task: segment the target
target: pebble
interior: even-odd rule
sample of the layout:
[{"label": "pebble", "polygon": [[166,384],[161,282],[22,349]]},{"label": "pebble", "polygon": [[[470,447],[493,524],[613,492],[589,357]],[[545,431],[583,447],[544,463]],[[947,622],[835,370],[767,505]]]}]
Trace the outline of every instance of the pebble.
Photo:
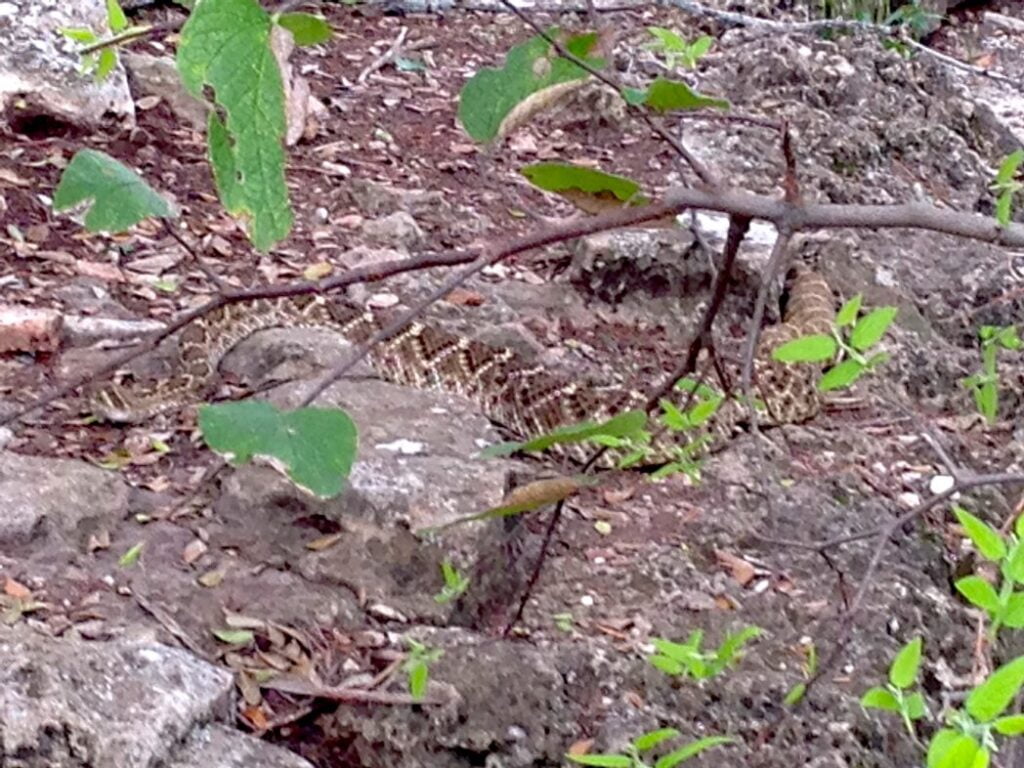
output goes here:
[{"label": "pebble", "polygon": [[955,481],[953,477],[948,475],[936,475],[931,480],[929,484],[929,489],[932,493],[937,495],[945,493],[952,489],[955,485]]}]

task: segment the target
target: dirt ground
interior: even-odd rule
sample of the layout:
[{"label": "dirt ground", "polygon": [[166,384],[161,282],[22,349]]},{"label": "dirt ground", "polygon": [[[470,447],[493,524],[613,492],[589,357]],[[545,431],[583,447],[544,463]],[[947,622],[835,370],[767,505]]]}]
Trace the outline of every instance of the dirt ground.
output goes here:
[{"label": "dirt ground", "polygon": [[[437,551],[396,534],[384,553],[407,558],[383,575],[403,587],[389,596],[404,622],[368,610],[358,579],[306,551],[310,538],[349,530],[345,506],[315,503],[246,470],[222,481],[211,508],[168,516],[214,461],[195,440],[194,416],[181,414],[146,432],[83,422],[72,400],[27,418],[5,448],[12,453],[98,462],[133,486],[126,514],[95,540],[96,530],[81,530],[76,552],[27,546],[9,554],[23,563],[17,577],[62,600],[46,621],[64,628],[87,621],[100,637],[106,624],[153,622],[151,610],[104,581],[127,544],[146,539],[149,565],[129,586],[173,609],[176,622],[206,653],[224,658],[208,629],[229,610],[300,627],[321,671],[380,673],[398,631],[446,650],[430,676],[457,689],[463,703],[456,713],[269,694],[267,712],[240,705],[239,725],[290,747],[320,768],[352,765],[537,766],[558,764],[565,751],[595,738],[594,750],[614,747],[644,730],[673,725],[689,738],[728,733],[740,744],[702,759],[756,766],[904,766],[920,760],[897,721],[864,713],[856,697],[880,681],[895,649],[919,632],[929,640],[925,688],[938,703],[976,670],[975,624],[950,587],[962,554],[960,540],[939,509],[894,537],[839,667],[794,714],[787,715],[780,699],[807,675],[809,647],[826,654],[838,629],[832,617],[850,601],[874,548],[864,541],[823,554],[784,542],[815,542],[871,531],[923,496],[942,465],[904,418],[876,406],[830,413],[820,424],[790,430],[770,449],[751,439],[711,461],[698,487],[678,476],[658,485],[629,474],[571,504],[517,637],[499,641],[486,621],[470,621],[417,596],[435,591]],[[88,236],[75,221],[51,212],[48,199],[72,153],[84,146],[99,148],[130,164],[180,205],[182,234],[199,242],[212,270],[233,286],[346,270],[370,240],[363,224],[403,206],[376,185],[423,193],[412,206],[422,234],[410,251],[444,250],[525,232],[536,217],[566,216],[571,209],[527,187],[517,169],[529,162],[550,159],[591,162],[660,190],[684,177],[672,150],[641,129],[591,121],[542,123],[496,148],[473,145],[457,124],[457,95],[466,78],[528,34],[513,16],[484,13],[394,16],[333,4],[325,10],[337,33],[331,44],[296,53],[295,64],[329,112],[314,135],[289,151],[288,183],[297,224],[289,240],[259,255],[215,199],[202,137],[161,102],[140,111],[134,132],[86,135],[42,121],[0,138],[0,191],[7,202],[0,287],[6,301],[86,315],[166,320],[214,290],[204,271],[181,261],[174,241],[152,222],[120,237]],[[477,324],[596,361],[596,368],[621,366],[642,382],[673,366],[686,339],[674,318],[707,296],[647,305],[644,295],[611,307],[592,296],[574,296],[565,278],[575,251],[564,247],[524,255],[447,300],[436,313],[457,327]],[[906,199],[921,181],[940,200],[983,212],[992,201],[980,176],[961,177],[935,136],[871,146],[808,118],[803,135],[807,193],[840,203]],[[838,271],[838,291],[849,295],[865,284],[870,303],[898,302],[911,331],[957,343],[947,300],[934,288],[956,272],[967,245],[867,233],[854,242],[840,235],[818,247],[847,259]],[[778,83],[767,83],[773,52],[752,42],[743,66],[712,58],[708,66],[745,108],[778,103],[859,129],[855,106],[800,69],[799,43],[780,42]],[[651,636],[681,639],[698,626],[714,641],[745,624],[764,630],[738,669],[704,684],[669,680],[643,661]],[[738,149],[751,130],[708,122],[687,135],[752,191],[777,190],[780,162],[771,137]],[[0,397],[21,404],[100,358],[92,348],[0,357]],[[953,455],[979,469],[1006,468],[1012,429],[960,436],[952,414],[923,412],[954,442]],[[182,556],[197,536],[245,566],[220,586],[196,588],[198,562]],[[900,112],[900,98],[944,99],[901,82],[900,65],[879,55],[865,86],[897,97],[876,107]],[[647,9],[607,15],[607,22],[637,40],[651,23],[697,33],[692,17]],[[490,579],[483,556],[474,577],[506,618],[524,574]],[[997,524],[1014,514],[1019,488],[975,493],[968,503]],[[758,283],[754,258],[729,306],[727,333],[739,334]],[[936,107],[936,122],[988,160],[997,155],[993,142]],[[415,298],[437,284],[437,272],[368,288]],[[359,77],[404,29],[408,58]],[[976,268],[995,277],[1006,256],[979,250]],[[519,532],[535,555],[545,520],[529,520]],[[479,423],[458,421],[439,439],[466,440]],[[163,281],[153,282],[135,263],[151,256]],[[458,464],[453,483],[486,485]],[[896,273],[896,289],[875,278],[883,267]],[[469,548],[486,554],[486,537],[505,528],[494,526]],[[160,55],[170,46],[149,41],[136,49]],[[974,11],[959,17],[966,30],[978,20]],[[426,410],[434,401],[410,400],[410,410]],[[857,57],[840,43],[828,55]],[[795,108],[787,88],[805,89]],[[1021,289],[1006,284],[1011,309]],[[154,435],[171,451],[153,449]]]}]

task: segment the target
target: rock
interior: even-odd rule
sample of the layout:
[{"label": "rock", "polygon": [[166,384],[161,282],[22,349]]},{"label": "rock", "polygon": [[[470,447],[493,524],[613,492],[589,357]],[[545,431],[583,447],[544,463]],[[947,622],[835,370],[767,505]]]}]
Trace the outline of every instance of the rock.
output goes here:
[{"label": "rock", "polygon": [[139,98],[150,96],[158,97],[167,103],[171,110],[179,119],[188,124],[196,131],[205,132],[207,120],[208,107],[206,103],[192,96],[184,87],[181,81],[174,58],[170,56],[155,56],[128,51],[124,51],[121,56],[129,75],[134,97]]},{"label": "rock", "polygon": [[105,3],[101,0],[9,0],[0,4],[0,110],[6,123],[18,132],[28,132],[37,126],[40,118],[49,118],[88,128],[98,126],[112,117],[130,127],[134,127],[134,108],[123,69],[119,66],[101,83],[81,71],[80,44],[60,34],[60,28],[91,28],[101,35],[107,34]]},{"label": "rock", "polygon": [[403,247],[411,250],[420,245],[424,239],[424,233],[411,214],[405,211],[397,211],[382,218],[365,220],[362,226],[362,231],[369,240],[388,247]]},{"label": "rock", "polygon": [[131,640],[97,644],[80,640],[54,640],[23,629],[0,629],[0,719],[1,762],[14,766],[103,766],[107,768],[136,768],[164,763],[176,743],[190,732],[196,723],[218,716],[229,716],[233,675],[183,652],[154,642]]},{"label": "rock", "polygon": [[116,474],[73,460],[33,457],[5,452],[0,454],[0,497],[3,501],[3,513],[0,517],[0,546],[23,544],[40,535],[55,535],[62,538],[71,538],[81,529],[97,524],[112,523],[123,517],[127,508],[128,490]]},{"label": "rock", "polygon": [[193,732],[169,762],[167,768],[313,768],[312,764],[294,753],[233,729],[220,725],[212,725],[200,728]]}]

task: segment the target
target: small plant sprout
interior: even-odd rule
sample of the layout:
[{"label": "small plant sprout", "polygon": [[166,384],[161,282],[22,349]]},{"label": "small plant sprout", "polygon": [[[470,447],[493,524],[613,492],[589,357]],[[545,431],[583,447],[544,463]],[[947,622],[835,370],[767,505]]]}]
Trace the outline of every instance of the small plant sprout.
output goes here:
[{"label": "small plant sprout", "polygon": [[1004,625],[1014,629],[1024,627],[1024,592],[1016,589],[1018,585],[1024,584],[1024,516],[1017,518],[1014,533],[1005,537],[985,522],[958,506],[953,506],[953,512],[981,556],[999,566],[1001,581],[998,592],[992,584],[978,575],[967,576],[955,582],[955,587],[970,603],[984,611],[991,623],[989,637],[995,639],[1000,628]]},{"label": "small plant sprout", "polygon": [[840,361],[831,367],[820,379],[818,386],[821,391],[830,391],[850,386],[865,373],[885,362],[888,358],[887,354],[878,352],[869,356],[868,352],[880,341],[897,314],[896,307],[880,307],[858,319],[863,297],[859,293],[844,304],[836,315],[832,335],[816,334],[801,337],[781,345],[772,353],[775,360],[786,363],[826,363],[839,357]]},{"label": "small plant sprout", "polygon": [[679,731],[673,728],[664,728],[642,734],[633,740],[622,753],[573,755],[568,753],[565,758],[578,765],[591,766],[598,768],[672,768],[710,748],[735,742],[731,738],[719,736],[706,737],[688,744],[658,758],[652,765],[646,761],[643,754],[652,750],[660,744],[681,735]]},{"label": "small plant sprout", "polygon": [[862,696],[861,703],[863,707],[895,712],[900,715],[911,738],[916,742],[917,738],[914,728],[914,722],[926,716],[927,710],[923,697],[919,692],[908,690],[916,683],[921,660],[922,640],[918,637],[906,644],[896,655],[889,669],[887,686],[877,686],[870,689]]},{"label": "small plant sprout", "polygon": [[[98,82],[104,81],[113,71],[117,64],[117,55],[112,41],[110,45],[90,52],[82,56],[81,68],[84,73],[92,72]],[[107,21],[110,31],[120,39],[145,31],[148,27],[133,26],[129,27],[127,17],[116,0],[106,0]],[[87,47],[96,45],[102,39],[90,28],[64,28],[59,31],[66,37]]]},{"label": "small plant sprout", "polygon": [[1011,218],[1013,197],[1024,188],[1024,185],[1016,180],[1019,168],[1024,160],[1024,150],[1018,149],[1003,160],[997,172],[996,177],[990,188],[997,196],[995,216],[1000,225],[1005,228],[1009,225]]},{"label": "small plant sprout", "polygon": [[698,38],[691,43],[686,42],[682,37],[672,30],[660,27],[648,27],[648,31],[656,40],[645,47],[664,57],[665,64],[668,69],[673,69],[681,64],[687,69],[694,69],[699,59],[709,51],[713,43],[713,38],[705,35]]},{"label": "small plant sprout", "polygon": [[747,642],[761,634],[762,630],[757,627],[749,626],[738,632],[728,634],[717,650],[702,651],[700,647],[704,634],[700,629],[692,632],[685,643],[677,643],[656,637],[652,641],[657,651],[648,658],[652,665],[671,676],[688,676],[698,680],[705,680],[716,676],[737,662],[742,656],[742,649]]},{"label": "small plant sprout", "polygon": [[978,410],[990,425],[995,422],[998,410],[998,392],[999,386],[997,357],[999,350],[1015,351],[1020,349],[1022,343],[1015,326],[998,327],[985,325],[980,329],[979,334],[981,344],[982,370],[962,380],[961,384],[971,392]]},{"label": "small plant sprout", "polygon": [[791,688],[784,698],[783,702],[785,706],[792,707],[801,700],[806,692],[807,682],[816,674],[818,665],[818,658],[815,644],[808,638],[806,643],[801,644],[805,655],[803,667],[804,680]]},{"label": "small plant sprout", "polygon": [[435,601],[440,604],[447,604],[464,593],[468,587],[469,583],[469,579],[456,568],[450,561],[446,559],[440,565],[444,581],[444,585],[441,591],[433,597]]},{"label": "small plant sprout", "polygon": [[429,665],[438,660],[443,654],[443,650],[430,648],[424,644],[410,638],[405,638],[410,649],[403,665],[403,670],[407,676],[409,693],[413,699],[418,700],[422,699],[426,691],[429,677]]}]

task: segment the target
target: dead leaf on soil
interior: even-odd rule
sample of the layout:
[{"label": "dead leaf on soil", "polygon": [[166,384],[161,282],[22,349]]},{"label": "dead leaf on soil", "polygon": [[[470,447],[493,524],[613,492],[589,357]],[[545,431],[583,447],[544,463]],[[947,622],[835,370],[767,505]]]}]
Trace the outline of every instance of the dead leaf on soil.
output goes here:
[{"label": "dead leaf on soil", "polygon": [[182,554],[182,558],[185,563],[189,565],[193,564],[204,554],[208,551],[208,545],[200,539],[196,538],[189,542],[185,547]]},{"label": "dead leaf on soil", "polygon": [[579,740],[570,745],[566,753],[573,756],[580,756],[588,754],[594,743],[594,739],[582,739],[584,740]]},{"label": "dead leaf on soil", "polygon": [[6,577],[4,585],[4,593],[11,597],[21,599],[27,599],[31,597],[31,590],[24,585],[10,577]]},{"label": "dead leaf on soil", "polygon": [[733,578],[742,586],[747,586],[754,578],[756,574],[756,570],[754,566],[747,561],[728,552],[716,549],[714,554],[720,565],[730,571]]},{"label": "dead leaf on soil", "polygon": [[480,306],[484,304],[486,300],[484,296],[478,292],[467,289],[460,288],[456,288],[444,297],[444,301],[450,304],[461,306]]}]

